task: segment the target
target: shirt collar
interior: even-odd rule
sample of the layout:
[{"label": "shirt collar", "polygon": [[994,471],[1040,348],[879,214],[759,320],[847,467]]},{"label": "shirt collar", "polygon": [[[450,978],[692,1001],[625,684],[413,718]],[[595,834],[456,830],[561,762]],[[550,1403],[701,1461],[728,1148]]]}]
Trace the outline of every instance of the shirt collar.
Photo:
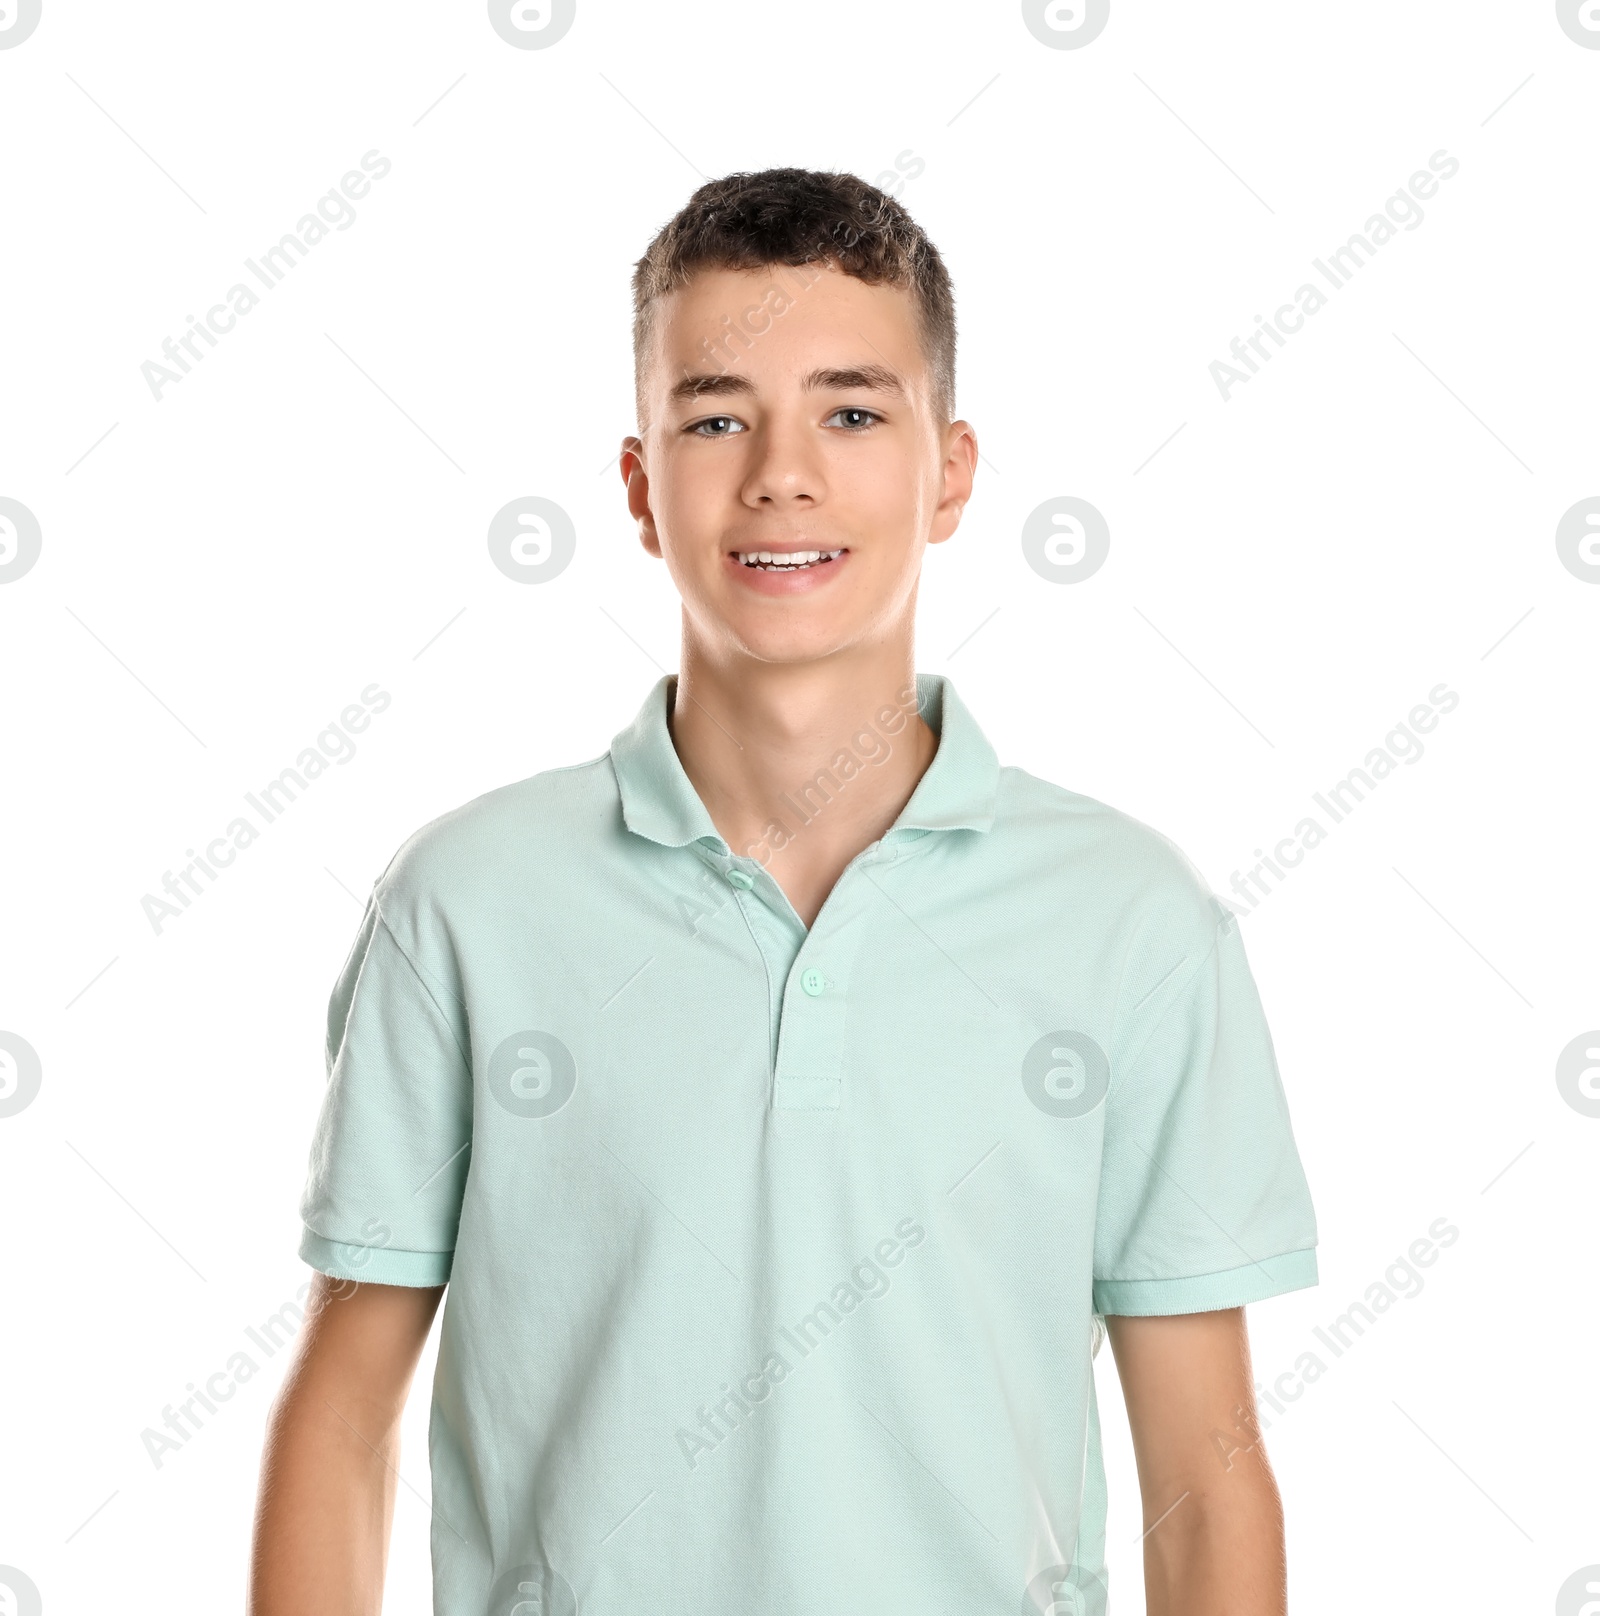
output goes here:
[{"label": "shirt collar", "polygon": [[[957,829],[989,830],[994,822],[999,770],[997,755],[947,677],[918,672],[916,682],[919,712],[938,738],[935,755],[887,835]],[[666,674],[654,685],[632,723],[613,739],[609,754],[618,785],[624,822],[630,831],[667,846],[682,846],[693,841],[707,841],[725,854],[729,851],[683,768],[671,738],[666,716],[675,697],[676,674]]]}]

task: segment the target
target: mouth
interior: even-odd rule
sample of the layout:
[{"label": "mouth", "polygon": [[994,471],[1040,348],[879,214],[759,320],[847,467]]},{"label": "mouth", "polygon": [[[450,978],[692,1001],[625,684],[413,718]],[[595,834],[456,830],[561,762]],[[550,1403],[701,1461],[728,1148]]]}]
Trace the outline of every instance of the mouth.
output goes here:
[{"label": "mouth", "polygon": [[831,550],[808,550],[780,551],[758,550],[732,553],[733,558],[740,566],[755,570],[787,573],[820,569],[836,561],[846,552],[842,548]]}]

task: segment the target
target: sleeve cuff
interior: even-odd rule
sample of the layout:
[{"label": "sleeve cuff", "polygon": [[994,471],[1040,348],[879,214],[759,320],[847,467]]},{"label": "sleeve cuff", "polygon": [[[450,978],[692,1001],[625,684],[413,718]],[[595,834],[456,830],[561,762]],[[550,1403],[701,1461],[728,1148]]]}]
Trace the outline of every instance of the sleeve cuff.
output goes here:
[{"label": "sleeve cuff", "polygon": [[299,1245],[299,1256],[313,1268],[336,1278],[355,1281],[415,1287],[432,1287],[447,1284],[451,1271],[454,1252],[416,1252],[372,1245],[350,1244],[328,1240],[306,1226]]},{"label": "sleeve cuff", "polygon": [[1314,1247],[1273,1256],[1245,1266],[1209,1274],[1174,1278],[1127,1280],[1096,1279],[1093,1283],[1093,1305],[1095,1313],[1128,1316],[1157,1316],[1209,1311],[1239,1306],[1319,1283]]}]

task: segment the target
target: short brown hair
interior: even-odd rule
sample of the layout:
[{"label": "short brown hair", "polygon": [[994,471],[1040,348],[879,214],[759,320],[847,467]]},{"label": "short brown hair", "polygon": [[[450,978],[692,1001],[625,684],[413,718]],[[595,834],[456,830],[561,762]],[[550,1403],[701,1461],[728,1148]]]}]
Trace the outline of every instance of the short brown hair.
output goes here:
[{"label": "short brown hair", "polygon": [[685,284],[700,270],[825,265],[869,284],[886,284],[909,290],[915,303],[921,342],[931,375],[934,407],[947,423],[954,414],[956,325],[951,280],[937,249],[897,200],[853,174],[779,167],[754,173],[738,172],[704,184],[657,234],[633,270],[633,346],[640,425],[644,425],[643,370],[656,300]]}]

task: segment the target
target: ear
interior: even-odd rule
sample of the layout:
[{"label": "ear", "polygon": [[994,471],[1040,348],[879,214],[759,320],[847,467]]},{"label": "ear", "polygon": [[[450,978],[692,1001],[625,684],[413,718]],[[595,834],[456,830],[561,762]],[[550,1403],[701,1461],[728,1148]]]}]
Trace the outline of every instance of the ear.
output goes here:
[{"label": "ear", "polygon": [[956,420],[945,430],[941,498],[935,509],[928,537],[929,544],[943,542],[955,533],[965,505],[971,498],[978,452],[975,430],[964,420]]},{"label": "ear", "polygon": [[649,501],[649,483],[644,461],[644,446],[639,436],[624,437],[619,453],[619,470],[626,487],[628,508],[631,516],[638,522],[640,543],[647,553],[659,559],[662,553]]}]

